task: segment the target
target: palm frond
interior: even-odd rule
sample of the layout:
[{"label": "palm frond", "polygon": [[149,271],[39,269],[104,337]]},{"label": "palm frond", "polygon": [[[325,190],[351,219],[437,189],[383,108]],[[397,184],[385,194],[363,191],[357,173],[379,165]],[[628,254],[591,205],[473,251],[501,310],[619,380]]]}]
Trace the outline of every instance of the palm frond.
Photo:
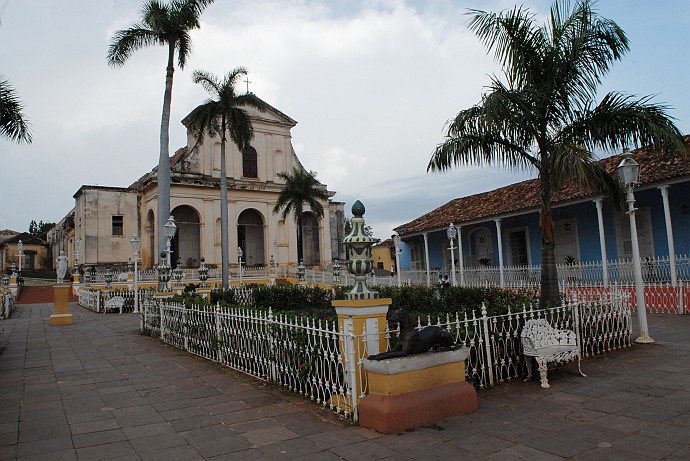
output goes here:
[{"label": "palm frond", "polygon": [[108,50],[107,59],[108,64],[115,67],[124,65],[127,60],[137,50],[153,45],[163,45],[164,43],[159,36],[149,29],[145,28],[139,24],[135,24],[130,28],[123,30],[116,31],[113,36]]},{"label": "palm frond", "polygon": [[609,151],[620,149],[627,146],[648,146],[657,150],[665,150],[681,154],[690,154],[682,134],[673,122],[673,118],[667,115],[668,106],[663,104],[652,104],[650,96],[638,98],[614,92],[607,94],[595,108],[585,110],[566,128],[561,133],[556,142],[576,142],[592,150],[602,149]]},{"label": "palm frond", "polygon": [[0,79],[0,136],[6,137],[11,141],[19,143],[25,142],[32,143],[32,136],[28,121],[22,112],[24,107],[9,81],[5,79]]}]

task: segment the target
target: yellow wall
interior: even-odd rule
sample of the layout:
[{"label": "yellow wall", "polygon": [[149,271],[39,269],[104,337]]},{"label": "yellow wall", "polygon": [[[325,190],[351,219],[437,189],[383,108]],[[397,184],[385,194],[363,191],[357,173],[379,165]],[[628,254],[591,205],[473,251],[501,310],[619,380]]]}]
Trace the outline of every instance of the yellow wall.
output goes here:
[{"label": "yellow wall", "polygon": [[391,256],[391,248],[382,246],[374,246],[372,249],[372,258],[375,267],[379,267],[379,263],[383,263],[383,270],[389,271],[391,267],[395,265],[395,260]]}]

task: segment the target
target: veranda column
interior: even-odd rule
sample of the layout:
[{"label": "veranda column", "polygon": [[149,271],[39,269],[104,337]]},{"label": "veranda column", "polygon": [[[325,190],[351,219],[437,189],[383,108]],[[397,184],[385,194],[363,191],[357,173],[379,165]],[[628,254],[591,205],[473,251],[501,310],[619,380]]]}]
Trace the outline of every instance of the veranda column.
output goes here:
[{"label": "veranda column", "polygon": [[499,264],[500,286],[502,288],[504,288],[504,267],[502,245],[501,218],[495,220],[496,227],[498,246]]},{"label": "veranda column", "polygon": [[670,269],[672,285],[677,287],[677,276],[675,256],[675,251],[673,234],[669,203],[668,194],[668,185],[667,185],[657,187],[661,192],[663,203],[667,240],[668,244]]},{"label": "veranda column", "polygon": [[458,245],[458,257],[460,276],[460,286],[465,286],[464,275],[464,269],[462,241],[462,226],[457,226],[458,234],[457,233]]},{"label": "veranda column", "polygon": [[609,282],[607,260],[605,233],[603,218],[603,208],[602,210],[603,198],[599,198],[594,200],[596,206],[598,223],[600,246],[601,255],[602,261],[602,274],[604,286],[608,286]]},{"label": "veranda column", "polygon": [[426,279],[426,285],[429,286],[431,285],[430,273],[429,262],[429,251],[428,238],[428,234],[426,231],[423,235],[424,241],[425,257]]}]

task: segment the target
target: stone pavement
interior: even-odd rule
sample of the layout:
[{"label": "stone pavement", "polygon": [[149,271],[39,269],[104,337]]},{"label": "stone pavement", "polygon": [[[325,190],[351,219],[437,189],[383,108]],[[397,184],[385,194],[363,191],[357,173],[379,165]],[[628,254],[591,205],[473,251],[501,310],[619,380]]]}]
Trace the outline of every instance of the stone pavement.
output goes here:
[{"label": "stone pavement", "polygon": [[71,304],[75,320],[72,326],[49,327],[50,304],[19,305],[10,320],[0,321],[0,459],[93,460],[339,460],[449,460],[456,459],[491,460],[690,460],[690,316],[649,315],[650,334],[657,342],[583,360],[583,367],[589,378],[580,377],[574,363],[549,373],[550,389],[541,389],[537,379],[530,382],[513,381],[479,393],[479,412],[396,435],[384,435],[350,424],[307,401],[259,381],[138,334],[138,318],[131,314],[96,314]]}]

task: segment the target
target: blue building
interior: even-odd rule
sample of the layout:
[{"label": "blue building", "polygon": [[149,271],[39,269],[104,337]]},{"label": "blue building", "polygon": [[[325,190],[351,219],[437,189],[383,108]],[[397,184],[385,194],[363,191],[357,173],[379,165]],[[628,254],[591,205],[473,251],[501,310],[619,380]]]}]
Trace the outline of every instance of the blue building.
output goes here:
[{"label": "blue building", "polygon": [[[541,257],[541,236],[539,226],[540,180],[532,179],[483,193],[457,198],[395,229],[402,239],[401,268],[413,271],[449,271],[452,266],[448,228],[451,223],[458,229],[458,239],[454,241],[454,264],[469,269],[539,266]],[[641,258],[650,260],[690,253],[690,213],[690,158],[675,156],[644,148],[632,151],[632,157],[641,167],[639,184],[635,188],[637,226]],[[589,263],[632,258],[629,218],[624,210],[615,209],[607,198],[587,193],[583,188],[571,184],[560,189],[553,195],[553,213],[555,224],[556,262],[566,264]],[[598,161],[613,176],[623,155],[616,155]]]}]

